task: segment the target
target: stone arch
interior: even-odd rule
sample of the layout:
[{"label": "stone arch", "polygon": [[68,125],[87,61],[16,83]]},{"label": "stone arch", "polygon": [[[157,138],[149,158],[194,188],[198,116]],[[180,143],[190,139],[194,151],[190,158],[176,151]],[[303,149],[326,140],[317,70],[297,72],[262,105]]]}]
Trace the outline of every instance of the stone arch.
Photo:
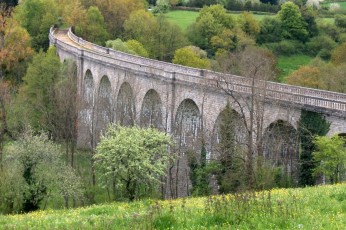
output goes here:
[{"label": "stone arch", "polygon": [[[244,122],[241,117],[239,113],[235,110],[227,106],[219,113],[219,114],[215,122],[213,129],[211,144],[212,154],[209,158],[216,159],[219,157],[223,150],[221,144],[222,139],[222,135],[227,135],[229,139],[233,142],[232,146],[233,146],[239,150],[243,149],[245,150],[247,145],[246,140],[247,142],[247,134]],[[222,134],[223,131],[226,134]]]},{"label": "stone arch", "polygon": [[88,69],[85,73],[82,83],[81,92],[81,109],[79,114],[80,122],[78,130],[79,134],[78,139],[79,144],[83,146],[92,146],[91,142],[90,142],[92,138],[89,138],[94,134],[95,110],[95,89],[94,78],[92,72]]},{"label": "stone arch", "polygon": [[191,99],[184,99],[178,107],[177,112],[175,118],[174,133],[177,138],[179,147],[183,147],[185,150],[189,146],[194,150],[199,149],[197,148],[201,146],[200,139],[202,129],[202,125],[201,114],[199,109],[196,103]]},{"label": "stone arch", "polygon": [[175,118],[174,127],[174,133],[176,140],[175,151],[178,156],[176,163],[170,171],[174,173],[172,175],[170,184],[174,186],[172,191],[175,197],[180,197],[190,195],[192,184],[189,176],[190,172],[190,164],[195,160],[199,161],[202,144],[201,139],[202,129],[202,125],[201,114],[199,109],[196,103],[191,99],[184,99],[178,107]]},{"label": "stone arch", "polygon": [[135,105],[134,100],[133,91],[129,83],[128,82],[124,82],[121,86],[118,93],[116,107],[116,121],[121,125],[127,126],[131,126],[134,125],[135,121],[135,114],[136,116],[135,109]]},{"label": "stone arch", "polygon": [[294,179],[297,179],[298,165],[299,156],[298,145],[298,135],[296,130],[291,124],[286,121],[281,120],[277,120],[269,125],[266,129],[264,133],[263,140],[263,155],[264,159],[274,167],[281,166],[284,174],[290,176]]},{"label": "stone arch", "polygon": [[105,75],[101,78],[98,90],[97,105],[97,118],[98,124],[96,124],[99,129],[99,130],[103,130],[109,123],[113,121],[112,97],[111,83],[110,82],[108,76]]},{"label": "stone arch", "polygon": [[147,127],[151,126],[161,130],[163,130],[162,117],[162,103],[159,94],[154,89],[150,89],[145,95],[143,101],[141,110],[140,121],[140,125],[143,127]]},{"label": "stone arch", "polygon": [[88,69],[85,74],[84,78],[83,91],[83,99],[87,104],[92,105],[94,104],[94,81],[93,76],[90,70]]}]

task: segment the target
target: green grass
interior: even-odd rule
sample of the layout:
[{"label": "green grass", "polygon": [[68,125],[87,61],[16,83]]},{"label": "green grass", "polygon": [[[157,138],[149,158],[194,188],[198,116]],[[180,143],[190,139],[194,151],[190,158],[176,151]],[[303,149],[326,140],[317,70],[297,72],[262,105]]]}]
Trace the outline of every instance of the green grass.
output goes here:
[{"label": "green grass", "polygon": [[[335,3],[339,4],[341,9],[346,9],[346,2],[334,2]],[[326,3],[321,4],[323,5],[327,5],[329,7],[333,2],[330,2]]]},{"label": "green grass", "polygon": [[0,216],[0,229],[345,229],[346,223],[346,183],[333,186],[312,187],[301,189],[282,189],[263,192],[231,195],[160,201],[148,200],[129,203],[114,203],[75,209],[51,211],[53,210],[35,212],[23,215],[14,215]]},{"label": "green grass", "polygon": [[[187,27],[194,22],[198,16],[199,12],[192,11],[174,10],[176,11],[171,11],[165,14],[165,15],[170,22],[174,24],[176,24],[184,30],[186,30]],[[265,15],[253,14],[253,15],[255,19],[260,21],[261,20],[265,17],[271,17],[276,16],[271,14]],[[232,13],[231,15],[235,18],[239,17],[240,13]]]},{"label": "green grass", "polygon": [[177,24],[181,29],[186,30],[186,29],[189,25],[193,23],[198,16],[199,12],[189,11],[175,10],[177,11],[171,11],[165,14],[165,15],[170,22],[174,24]]},{"label": "green grass", "polygon": [[285,81],[285,77],[287,76],[294,71],[298,69],[302,66],[309,64],[309,63],[312,59],[312,57],[305,55],[294,55],[290,56],[280,56],[278,59],[277,67],[280,71],[279,79],[281,83]]}]

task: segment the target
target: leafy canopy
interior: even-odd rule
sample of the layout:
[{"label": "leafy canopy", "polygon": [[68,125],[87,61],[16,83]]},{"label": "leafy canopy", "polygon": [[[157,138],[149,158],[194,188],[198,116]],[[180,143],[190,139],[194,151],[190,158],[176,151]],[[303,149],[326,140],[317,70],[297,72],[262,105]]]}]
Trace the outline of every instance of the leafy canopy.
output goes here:
[{"label": "leafy canopy", "polygon": [[151,188],[157,186],[160,182],[160,177],[166,173],[167,165],[174,158],[168,151],[168,147],[172,144],[171,137],[153,128],[142,129],[138,127],[124,127],[114,124],[110,124],[105,134],[101,139],[96,150],[97,152],[94,157],[98,172],[103,183],[106,187],[108,181],[112,180],[119,190],[125,190],[130,201],[140,197],[140,188],[144,186]]},{"label": "leafy canopy", "polygon": [[174,64],[179,64],[196,68],[208,69],[212,68],[210,62],[207,58],[207,56],[206,52],[197,47],[193,46],[187,46],[176,50],[173,61]]},{"label": "leafy canopy", "polygon": [[329,178],[331,183],[337,183],[341,181],[345,177],[346,167],[346,152],[345,139],[336,135],[330,138],[325,136],[319,136],[315,137],[314,141],[313,141],[316,146],[316,151],[313,152],[313,159],[317,162],[317,166],[314,170],[314,175],[322,173]]},{"label": "leafy canopy", "polygon": [[303,18],[298,6],[296,5],[292,2],[286,2],[281,6],[281,10],[279,11],[278,15],[282,23],[283,33],[284,37],[290,39],[294,39],[302,41],[306,41],[306,40],[308,36],[307,25]]}]

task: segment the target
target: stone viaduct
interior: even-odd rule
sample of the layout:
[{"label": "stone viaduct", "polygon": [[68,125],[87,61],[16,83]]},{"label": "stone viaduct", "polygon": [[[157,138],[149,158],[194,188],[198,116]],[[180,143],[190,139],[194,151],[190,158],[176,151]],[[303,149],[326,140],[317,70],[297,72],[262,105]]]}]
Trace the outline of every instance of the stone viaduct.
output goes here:
[{"label": "stone viaduct", "polygon": [[[341,134],[346,134],[346,94],[325,91],[270,82],[256,81],[248,78],[187,67],[131,55],[93,44],[78,37],[69,30],[62,30],[51,28],[49,36],[50,44],[56,46],[58,54],[61,60],[72,59],[77,63],[78,89],[81,103],[79,113],[78,146],[87,146],[96,145],[99,135],[109,122],[117,122],[124,125],[130,125],[137,124],[143,126],[152,125],[177,137],[179,149],[183,149],[182,157],[186,149],[198,150],[201,145],[201,135],[207,148],[208,158],[213,158],[213,143],[218,141],[217,131],[221,114],[228,101],[237,114],[241,114],[241,107],[246,106],[251,95],[253,88],[261,89],[259,97],[264,98],[264,104],[262,134],[268,137],[264,147],[266,156],[278,163],[283,154],[287,154],[288,146],[294,146],[290,158],[291,163],[286,163],[292,172],[293,163],[298,157],[296,139],[292,145],[290,139],[296,137],[295,132],[300,115],[302,109],[323,113],[331,125],[328,135]],[[225,86],[227,80],[227,91],[238,95],[233,98],[218,85]],[[289,131],[285,133],[278,131],[280,126],[284,126]],[[245,111],[246,119],[250,119],[249,112]],[[186,192],[191,186],[186,182]],[[178,192],[183,196],[185,192]]]}]

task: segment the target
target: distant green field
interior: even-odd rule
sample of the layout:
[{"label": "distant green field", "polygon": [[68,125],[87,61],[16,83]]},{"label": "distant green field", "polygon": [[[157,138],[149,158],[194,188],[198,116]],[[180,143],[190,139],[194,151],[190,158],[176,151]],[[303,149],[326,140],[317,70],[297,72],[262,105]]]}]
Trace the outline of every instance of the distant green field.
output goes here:
[{"label": "distant green field", "polygon": [[198,12],[190,11],[186,11],[179,10],[175,11],[171,11],[165,14],[166,18],[171,22],[174,24],[176,24],[182,28],[184,30],[191,24],[193,23],[198,16],[199,13]]},{"label": "distant green field", "polygon": [[[186,30],[187,27],[195,21],[198,16],[199,13],[198,12],[190,11],[174,10],[176,11],[171,11],[165,14],[165,15],[169,21],[179,26],[184,30]],[[254,14],[254,18],[260,21],[261,20],[265,17],[272,17],[275,15],[270,14],[266,15],[262,15]],[[239,13],[232,13],[231,15],[235,17],[236,18],[241,14]]]},{"label": "distant green field", "polygon": [[291,56],[281,56],[278,58],[278,62],[277,67],[280,71],[281,72],[279,76],[280,83],[285,81],[285,77],[287,76],[294,71],[298,69],[302,66],[309,64],[309,63],[312,59],[312,57],[305,55],[295,55]]},{"label": "distant green field", "polygon": [[[342,9],[346,9],[346,2],[333,2],[339,4],[341,8]],[[332,2],[328,2],[330,3],[324,3],[321,5],[325,5],[330,6],[330,4],[334,3]]]}]

